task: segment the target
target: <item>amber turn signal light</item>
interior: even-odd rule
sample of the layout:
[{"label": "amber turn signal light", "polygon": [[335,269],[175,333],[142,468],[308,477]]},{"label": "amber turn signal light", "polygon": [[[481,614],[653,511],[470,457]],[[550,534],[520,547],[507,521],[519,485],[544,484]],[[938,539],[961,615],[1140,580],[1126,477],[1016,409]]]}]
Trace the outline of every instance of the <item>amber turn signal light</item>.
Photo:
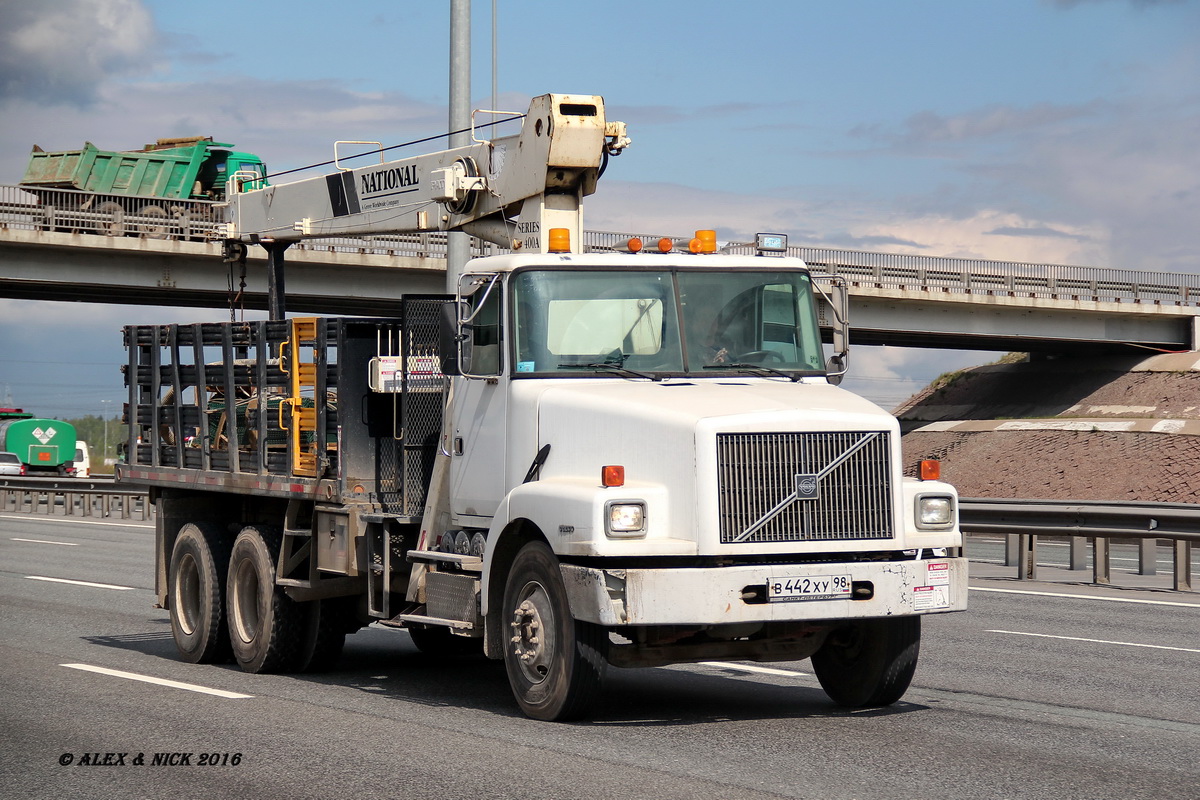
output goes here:
[{"label": "amber turn signal light", "polygon": [[602,467],[602,472],[601,481],[603,486],[608,487],[616,487],[623,486],[625,481],[625,470],[623,466],[617,465],[607,465]]}]

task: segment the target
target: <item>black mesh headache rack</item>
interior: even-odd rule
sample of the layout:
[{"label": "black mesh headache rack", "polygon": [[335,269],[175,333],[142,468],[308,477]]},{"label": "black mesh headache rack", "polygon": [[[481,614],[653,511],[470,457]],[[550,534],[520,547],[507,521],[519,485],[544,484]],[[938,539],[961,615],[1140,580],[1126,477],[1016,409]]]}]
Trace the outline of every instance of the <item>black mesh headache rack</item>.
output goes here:
[{"label": "black mesh headache rack", "polygon": [[420,517],[441,429],[444,384],[439,351],[439,321],[447,296],[404,297],[397,318],[313,317],[273,321],[125,326],[124,333],[129,362],[123,368],[129,395],[124,417],[130,429],[117,479],[149,486],[170,486],[371,504],[384,514]]}]

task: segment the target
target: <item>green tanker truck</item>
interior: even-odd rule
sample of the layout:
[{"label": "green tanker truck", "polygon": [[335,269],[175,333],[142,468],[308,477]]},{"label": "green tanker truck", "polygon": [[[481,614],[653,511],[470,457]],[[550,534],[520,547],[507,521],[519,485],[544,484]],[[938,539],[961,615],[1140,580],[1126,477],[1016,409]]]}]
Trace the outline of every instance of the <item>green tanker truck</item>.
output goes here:
[{"label": "green tanker truck", "polygon": [[72,424],[60,420],[37,418],[22,409],[0,409],[0,451],[14,452],[26,467],[26,475],[63,476],[74,474],[73,464],[76,452],[76,429]]},{"label": "green tanker truck", "polygon": [[228,179],[238,175],[242,191],[265,187],[266,166],[258,156],[230,149],[235,145],[213,141],[212,137],[162,138],[135,151],[104,151],[87,141],[79,150],[48,152],[35,144],[20,185],[38,197],[57,231],[101,232],[110,235],[138,234],[149,238],[163,238],[172,234],[190,235],[190,224],[217,220],[209,204],[188,201],[224,201]]}]

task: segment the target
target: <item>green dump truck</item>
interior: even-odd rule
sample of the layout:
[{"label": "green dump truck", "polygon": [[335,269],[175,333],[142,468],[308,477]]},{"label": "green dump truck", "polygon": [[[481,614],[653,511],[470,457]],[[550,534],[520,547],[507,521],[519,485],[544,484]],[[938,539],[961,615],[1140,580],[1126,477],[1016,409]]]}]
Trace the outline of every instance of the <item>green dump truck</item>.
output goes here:
[{"label": "green dump truck", "polygon": [[216,219],[210,207],[190,201],[224,201],[229,178],[239,176],[243,190],[266,186],[266,167],[258,156],[232,150],[233,145],[214,141],[211,137],[161,138],[137,151],[104,151],[87,141],[79,150],[48,152],[35,144],[21,184],[36,196],[53,219],[56,230],[106,233],[110,235],[134,234],[153,238],[194,233],[189,223],[205,223]]}]

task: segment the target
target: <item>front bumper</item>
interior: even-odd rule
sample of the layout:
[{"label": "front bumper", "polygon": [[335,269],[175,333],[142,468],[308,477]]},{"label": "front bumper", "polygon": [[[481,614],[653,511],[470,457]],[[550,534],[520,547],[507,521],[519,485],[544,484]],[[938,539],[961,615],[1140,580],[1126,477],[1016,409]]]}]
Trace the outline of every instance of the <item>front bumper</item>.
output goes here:
[{"label": "front bumper", "polygon": [[[941,613],[967,609],[967,558],[937,558],[924,560],[744,566],[730,567],[641,569],[599,569],[566,564],[560,566],[574,618],[606,626],[641,625],[716,625],[747,622],[832,620]],[[849,575],[857,588],[871,587],[870,598],[765,602],[759,597],[747,601],[743,594],[776,578],[815,578],[833,575]]]}]

